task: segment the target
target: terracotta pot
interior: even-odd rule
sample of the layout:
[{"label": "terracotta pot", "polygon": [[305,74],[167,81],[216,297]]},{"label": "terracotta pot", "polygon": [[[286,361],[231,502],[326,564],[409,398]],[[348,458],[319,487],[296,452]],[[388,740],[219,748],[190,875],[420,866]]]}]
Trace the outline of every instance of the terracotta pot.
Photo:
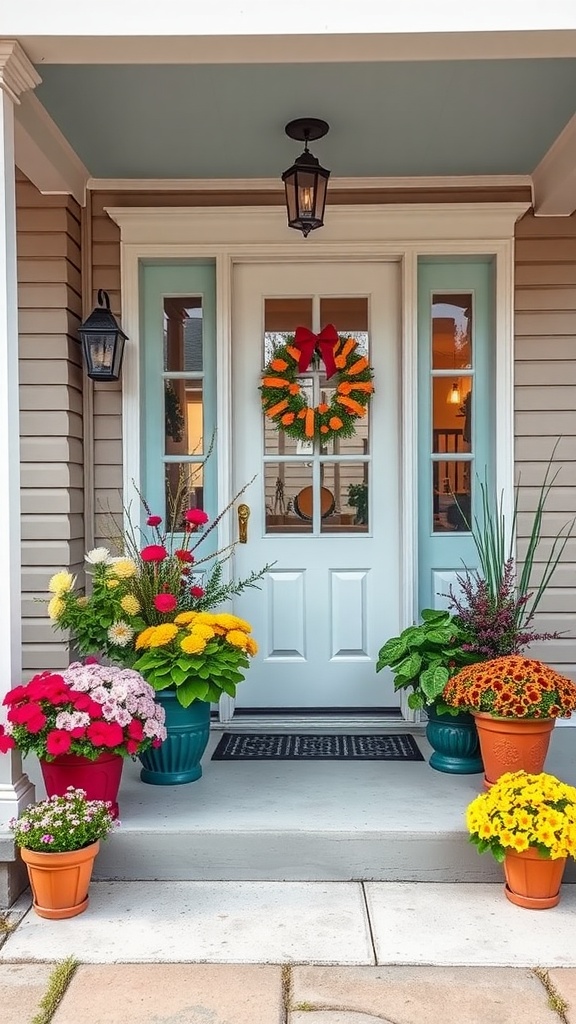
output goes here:
[{"label": "terracotta pot", "polygon": [[102,753],[95,761],[81,756],[67,754],[58,756],[51,761],[39,760],[48,797],[55,795],[63,796],[70,785],[85,790],[89,800],[98,800],[111,801],[112,805],[111,811],[114,818],[118,817],[119,810],[117,800],[124,760],[120,754]]},{"label": "terracotta pot", "polygon": [[531,848],[521,853],[507,851],[504,862],[504,868],[506,881],[505,896],[513,903],[526,909],[546,909],[556,906],[560,899],[560,888],[567,858],[560,858],[555,860],[542,858],[536,849]]},{"label": "terracotta pot", "polygon": [[76,916],[85,911],[89,903],[88,892],[95,858],[99,850],[99,840],[81,849],[63,853],[37,852],[21,848],[21,857],[26,864],[33,896],[33,908],[40,917],[51,919],[62,919]]},{"label": "terracotta pot", "polygon": [[485,770],[485,785],[488,789],[502,774],[523,770],[531,774],[538,774],[542,772],[548,749],[552,730],[555,724],[555,719],[532,719],[498,718],[486,713],[473,712],[479,736],[481,752]]}]

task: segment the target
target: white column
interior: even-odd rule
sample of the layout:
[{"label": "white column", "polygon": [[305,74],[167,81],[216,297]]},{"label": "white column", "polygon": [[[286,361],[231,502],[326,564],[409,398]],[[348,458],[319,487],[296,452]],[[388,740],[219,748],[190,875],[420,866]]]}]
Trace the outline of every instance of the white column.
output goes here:
[{"label": "white column", "polygon": [[[16,222],[14,139],[14,105],[23,91],[37,85],[40,79],[18,43],[13,41],[0,41],[0,491],[3,509],[3,538],[0,544],[0,578],[3,592],[0,620],[0,702],[10,689],[21,682],[22,667],[21,618],[20,460]],[[23,772],[19,752],[0,755],[0,827],[34,798],[34,788]]]}]

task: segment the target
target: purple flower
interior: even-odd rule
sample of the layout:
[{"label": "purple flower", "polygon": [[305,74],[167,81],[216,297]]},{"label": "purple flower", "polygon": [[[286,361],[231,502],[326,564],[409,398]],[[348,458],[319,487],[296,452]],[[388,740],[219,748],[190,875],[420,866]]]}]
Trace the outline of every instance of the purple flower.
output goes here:
[{"label": "purple flower", "polygon": [[50,844],[55,841],[54,840],[54,836],[50,834],[44,834],[41,838],[41,842],[46,844]]}]

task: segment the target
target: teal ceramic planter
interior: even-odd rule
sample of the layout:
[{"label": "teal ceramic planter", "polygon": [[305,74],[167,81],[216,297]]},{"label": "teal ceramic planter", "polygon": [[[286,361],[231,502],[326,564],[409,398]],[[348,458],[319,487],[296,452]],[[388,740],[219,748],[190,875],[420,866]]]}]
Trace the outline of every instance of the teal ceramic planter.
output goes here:
[{"label": "teal ceramic planter", "polygon": [[456,774],[476,774],[484,771],[475,722],[471,714],[461,713],[454,716],[447,714],[439,715],[434,705],[427,708],[428,720],[426,731],[426,736],[434,751],[429,761],[430,766],[440,772]]},{"label": "teal ceramic planter", "polygon": [[139,756],[142,766],[140,779],[147,784],[168,786],[185,784],[198,780],[202,774],[201,759],[207,746],[210,729],[210,702],[196,700],[186,709],[178,702],[174,688],[156,692],[156,700],[165,708],[166,718],[167,739],[157,748],[151,748]]}]

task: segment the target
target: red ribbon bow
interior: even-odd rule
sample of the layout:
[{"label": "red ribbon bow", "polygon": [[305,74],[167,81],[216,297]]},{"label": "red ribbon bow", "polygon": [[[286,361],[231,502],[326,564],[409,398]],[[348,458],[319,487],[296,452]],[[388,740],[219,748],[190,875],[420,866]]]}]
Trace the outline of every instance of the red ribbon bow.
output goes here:
[{"label": "red ribbon bow", "polygon": [[323,328],[320,334],[315,334],[305,327],[296,327],[294,345],[301,351],[298,366],[299,373],[305,372],[309,366],[315,351],[318,349],[325,366],[327,379],[337,372],[337,368],[334,357],[334,349],[339,340],[335,326],[331,324]]}]

